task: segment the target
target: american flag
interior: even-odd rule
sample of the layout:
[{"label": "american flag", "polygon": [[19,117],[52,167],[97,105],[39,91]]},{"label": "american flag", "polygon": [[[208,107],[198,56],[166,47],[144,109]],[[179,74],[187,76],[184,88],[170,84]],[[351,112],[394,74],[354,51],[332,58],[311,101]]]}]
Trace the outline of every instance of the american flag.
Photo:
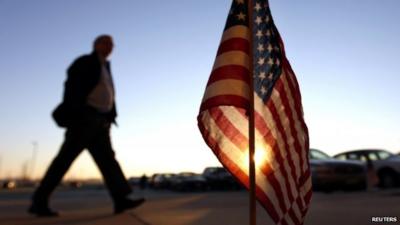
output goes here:
[{"label": "american flag", "polygon": [[[201,105],[198,120],[199,127],[205,141],[215,154],[221,163],[245,186],[249,189],[248,145],[249,109],[250,105],[249,96],[250,85],[254,85],[255,148],[256,182],[256,198],[266,210],[271,219],[277,224],[303,224],[312,194],[309,161],[308,157],[309,147],[308,131],[304,120],[299,86],[294,73],[285,55],[284,46],[279,33],[273,21],[267,0],[254,0],[250,7],[248,0],[234,0],[231,7],[214,64]],[[248,6],[252,12],[252,19],[248,14]],[[250,71],[250,62],[253,62],[253,71]],[[252,30],[248,24],[252,23]]]}]

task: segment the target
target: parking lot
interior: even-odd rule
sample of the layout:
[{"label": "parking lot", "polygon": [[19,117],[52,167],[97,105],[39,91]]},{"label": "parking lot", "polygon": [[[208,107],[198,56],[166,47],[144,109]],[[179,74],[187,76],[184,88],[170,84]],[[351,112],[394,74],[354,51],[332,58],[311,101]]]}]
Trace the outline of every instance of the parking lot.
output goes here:
[{"label": "parking lot", "polygon": [[[89,189],[81,188],[79,189],[62,189],[57,191],[54,196],[52,206],[61,212],[61,216],[57,218],[36,218],[25,213],[29,203],[29,198],[32,190],[28,189],[5,191],[0,191],[0,224],[12,225],[73,224],[88,224],[101,225],[105,224],[162,225],[219,225],[223,224],[236,225],[248,224],[248,196],[246,191],[236,191],[188,192],[184,193],[171,191],[137,190],[132,197],[139,196],[146,196],[147,202],[138,209],[116,216],[112,215],[112,204],[105,189]],[[400,189],[383,190],[373,189],[368,191],[358,192],[337,192],[327,193],[315,192],[313,196],[311,206],[305,222],[306,225],[333,225],[400,224]],[[271,224],[263,208],[257,207],[257,224]],[[393,222],[372,222],[378,220],[386,220]]]}]

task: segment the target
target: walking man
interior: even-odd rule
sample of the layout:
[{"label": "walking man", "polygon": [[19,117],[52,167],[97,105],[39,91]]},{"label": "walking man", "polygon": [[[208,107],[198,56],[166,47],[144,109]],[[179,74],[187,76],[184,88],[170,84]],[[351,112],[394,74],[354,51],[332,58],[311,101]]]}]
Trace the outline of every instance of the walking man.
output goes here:
[{"label": "walking man", "polygon": [[67,128],[65,135],[65,140],[60,150],[50,165],[44,177],[39,186],[33,195],[32,204],[28,211],[38,216],[58,216],[58,213],[49,208],[49,199],[51,194],[60,182],[72,163],[84,149],[88,149],[100,171],[114,203],[114,213],[120,213],[128,209],[134,208],[140,205],[144,202],[143,198],[132,200],[127,197],[132,191],[118,163],[115,158],[110,139],[110,125],[115,122],[116,114],[117,116],[114,95],[114,87],[111,74],[110,64],[107,58],[112,51],[113,47],[112,37],[108,35],[101,35],[94,40],[93,47],[93,52],[88,55],[84,55],[76,59],[68,69],[67,73],[68,77],[65,83],[64,100],[62,104],[54,111],[53,115],[58,125]]}]

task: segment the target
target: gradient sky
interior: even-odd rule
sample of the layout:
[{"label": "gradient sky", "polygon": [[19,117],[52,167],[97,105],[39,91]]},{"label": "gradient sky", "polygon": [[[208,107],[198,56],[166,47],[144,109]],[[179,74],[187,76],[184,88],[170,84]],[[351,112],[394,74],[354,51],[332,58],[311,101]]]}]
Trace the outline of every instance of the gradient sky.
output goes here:
[{"label": "gradient sky", "polygon": [[[69,1],[39,0],[35,1],[13,0],[0,0],[0,178],[20,176],[25,163],[29,176],[40,177],[58,150],[63,139],[64,130],[58,128],[50,117],[51,110],[61,101],[66,68],[77,56],[90,52],[93,40],[97,35],[105,33],[113,35],[115,46],[111,59],[119,114],[118,119],[119,127],[114,127],[112,133],[113,144],[120,162],[127,176],[136,176],[144,173],[193,171],[200,172],[207,166],[220,165],[204,142],[198,130],[196,118],[203,93],[214,59],[231,1],[227,0],[162,0],[150,1],[128,0],[73,0]],[[397,102],[400,95],[398,66],[400,27],[400,2],[396,0],[330,1],[312,0],[304,1],[270,0],[273,16],[286,45],[286,52],[301,86],[304,110],[311,137],[310,144],[332,155],[348,149],[372,147],[388,149],[393,152],[400,151],[400,106]],[[99,177],[98,171],[87,152],[81,155],[67,174],[67,178],[84,178]],[[32,163],[34,142],[37,142],[36,164]]]}]

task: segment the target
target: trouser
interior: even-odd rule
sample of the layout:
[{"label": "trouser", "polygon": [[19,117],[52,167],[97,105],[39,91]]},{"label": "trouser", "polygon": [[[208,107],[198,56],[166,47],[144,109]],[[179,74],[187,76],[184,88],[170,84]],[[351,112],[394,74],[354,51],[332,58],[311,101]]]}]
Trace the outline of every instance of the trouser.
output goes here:
[{"label": "trouser", "polygon": [[92,115],[80,123],[67,128],[65,136],[65,140],[58,154],[53,160],[39,186],[33,196],[33,201],[39,202],[47,204],[51,194],[60,182],[72,163],[83,150],[87,148],[101,172],[102,176],[111,196],[115,202],[126,197],[132,191],[118,163],[115,158],[110,139],[110,124],[102,115]]}]

